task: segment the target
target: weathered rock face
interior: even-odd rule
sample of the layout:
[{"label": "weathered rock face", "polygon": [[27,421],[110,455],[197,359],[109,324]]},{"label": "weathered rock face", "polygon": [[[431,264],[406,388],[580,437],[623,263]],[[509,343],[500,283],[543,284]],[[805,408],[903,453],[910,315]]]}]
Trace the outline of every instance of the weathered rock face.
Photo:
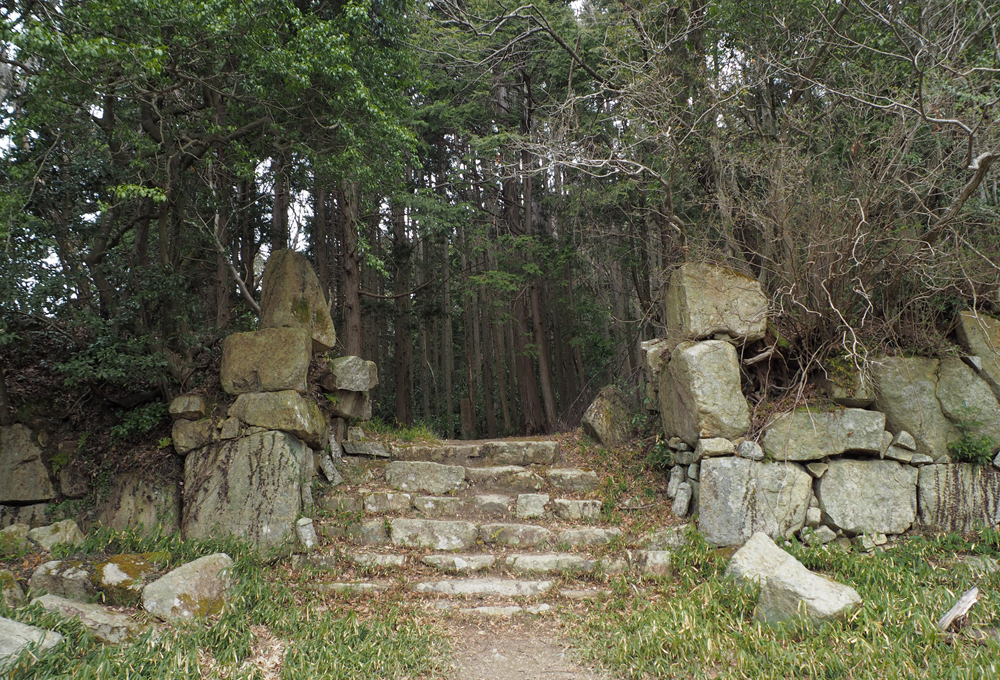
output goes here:
[{"label": "weathered rock face", "polygon": [[279,328],[283,327],[304,328],[308,330],[312,339],[313,351],[322,352],[332,348],[336,342],[336,334],[327,303],[317,276],[304,256],[292,250],[282,250],[272,253],[263,271],[260,328]]},{"label": "weathered rock face", "polygon": [[641,342],[640,345],[643,356],[643,360],[646,377],[646,386],[648,402],[645,407],[650,411],[659,411],[659,383],[661,371],[677,341],[665,339],[654,339]]},{"label": "weathered rock face", "polygon": [[328,426],[326,419],[315,403],[294,391],[241,394],[229,410],[228,415],[239,419],[248,425],[261,427],[270,430],[280,430],[294,435],[316,449],[324,449],[327,442]]},{"label": "weathered rock face", "polygon": [[94,563],[92,580],[100,591],[106,604],[118,606],[137,606],[140,602],[143,589],[146,584],[157,571],[156,564],[157,560],[166,560],[170,556],[166,553],[143,553],[141,554],[123,554],[114,556],[104,561]]},{"label": "weathered rock face", "polygon": [[622,445],[630,439],[633,433],[633,429],[624,398],[621,393],[616,387],[610,385],[602,388],[598,395],[590,405],[583,416],[582,425],[585,432],[604,446],[613,447]]},{"label": "weathered rock face", "polygon": [[307,375],[312,352],[311,339],[307,328],[264,328],[260,331],[230,334],[224,341],[220,377],[223,389],[230,394],[240,394],[250,392],[274,392],[288,390],[305,392],[307,388]]},{"label": "weathered rock face", "polygon": [[33,646],[35,650],[35,655],[43,655],[61,642],[62,636],[55,632],[28,625],[9,619],[0,617],[0,672],[10,669],[16,657],[27,647]]},{"label": "weathered rock face", "polygon": [[213,420],[205,418],[197,421],[181,419],[174,421],[171,433],[171,438],[174,449],[180,455],[185,455],[192,450],[206,446],[218,437]]},{"label": "weathered rock face", "polygon": [[940,361],[936,394],[943,414],[952,422],[973,421],[980,423],[975,434],[990,436],[996,445],[1000,449],[1000,404],[987,382],[978,376],[973,369],[957,358],[945,358]]},{"label": "weathered rock face", "polygon": [[854,451],[879,454],[886,419],[883,413],[858,409],[839,409],[832,411],[797,411],[780,416],[767,430],[762,441],[764,451],[777,460],[810,461]]},{"label": "weathered rock face", "polygon": [[78,545],[84,541],[85,537],[74,520],[64,520],[50,525],[33,529],[28,532],[28,538],[34,541],[46,550],[51,551],[52,547],[58,544]]},{"label": "weathered rock face", "polygon": [[0,427],[0,503],[20,503],[49,500],[55,495],[48,473],[42,461],[41,450],[35,442],[30,430],[22,425],[17,424],[7,427]]},{"label": "weathered rock face", "polygon": [[463,487],[465,483],[466,469],[461,466],[451,466],[428,462],[415,462],[393,461],[386,467],[386,482],[389,486],[403,491],[424,492],[435,494],[442,494],[451,492]]},{"label": "weathered rock face", "polygon": [[966,311],[960,313],[957,324],[959,341],[970,354],[979,357],[981,362],[980,374],[989,384],[996,397],[1000,400],[1000,320],[980,312]]},{"label": "weathered rock face", "polygon": [[933,359],[894,357],[885,357],[873,363],[873,374],[877,388],[876,408],[885,414],[887,427],[891,431],[905,430],[913,435],[919,452],[938,460],[948,455],[947,448],[948,442],[958,438],[959,434],[952,423],[943,415],[937,395],[939,360]]},{"label": "weathered rock face", "polygon": [[90,630],[99,641],[112,644],[121,644],[141,631],[139,623],[127,615],[114,612],[100,605],[78,602],[50,594],[33,599],[31,604],[38,604],[48,611],[53,612],[65,617],[77,619],[83,626]]},{"label": "weathered rock face", "polygon": [[355,356],[344,356],[330,361],[320,379],[321,386],[328,391],[343,390],[359,392],[366,392],[378,385],[377,367],[375,363]]},{"label": "weathered rock face", "polygon": [[177,568],[145,587],[143,591],[143,607],[151,614],[165,620],[202,618],[221,611],[225,601],[225,594],[230,584],[230,572],[233,562],[229,556],[222,553],[217,553],[193,561]]},{"label": "weathered rock face", "polygon": [[30,589],[37,592],[46,592],[70,599],[82,602],[91,601],[97,594],[97,588],[93,578],[90,565],[79,560],[56,560],[41,564],[34,571],[29,581]]},{"label": "weathered rock face", "polygon": [[907,530],[915,520],[917,509],[917,469],[891,460],[867,460],[835,459],[829,463],[829,468],[816,483],[817,495],[825,524],[853,535],[863,533],[899,534]]},{"label": "weathered rock face", "polygon": [[331,412],[334,417],[352,420],[370,420],[372,413],[371,399],[368,393],[343,390],[337,390],[330,394]]},{"label": "weathered rock face", "polygon": [[778,623],[802,616],[817,622],[844,618],[861,603],[861,598],[853,588],[830,580],[811,572],[793,557],[781,549],[766,534],[758,533],[753,535],[746,545],[734,554],[727,571],[727,576],[761,582],[763,587],[754,618],[767,623]]},{"label": "weathered rock face", "polygon": [[700,339],[723,333],[733,338],[748,341],[759,340],[765,336],[768,302],[756,280],[736,270],[703,263],[688,263],[675,270],[671,277],[665,300],[667,329],[670,336],[685,339]]},{"label": "weathered rock face", "polygon": [[111,492],[98,508],[96,518],[99,523],[119,531],[142,526],[147,533],[160,526],[164,534],[174,533],[180,527],[181,509],[181,491],[178,484],[166,479],[162,479],[136,471],[131,471],[119,476],[112,484]]},{"label": "weathered rock face", "polygon": [[704,459],[701,463],[698,527],[709,543],[720,546],[741,545],[755,533],[762,532],[774,538],[789,536],[801,529],[805,524],[813,478],[800,466],[793,463],[761,463],[738,457]]},{"label": "weathered rock face", "polygon": [[721,437],[735,439],[746,432],[750,424],[749,409],[741,391],[740,372],[736,350],[730,343],[722,341],[684,342],[676,347],[666,368],[662,373],[659,390],[661,416],[666,435],[679,437],[690,446],[695,446],[699,438]]},{"label": "weathered rock face", "polygon": [[201,396],[195,395],[181,395],[172,400],[169,407],[169,413],[172,419],[198,420],[205,416],[207,407],[205,401]]},{"label": "weathered rock face", "polygon": [[0,527],[7,527],[16,524],[24,524],[34,527],[41,526],[49,523],[46,514],[47,504],[41,503],[40,504],[24,505],[0,505]]},{"label": "weathered rock face", "polygon": [[970,531],[978,524],[992,526],[1000,522],[1000,471],[992,467],[977,467],[967,464],[950,464],[946,465],[928,465],[920,468],[918,482],[920,522],[924,525],[941,531]]},{"label": "weathered rock face", "polygon": [[285,433],[270,431],[216,445],[189,454],[185,462],[185,478],[182,529],[185,538],[206,538],[223,535],[241,536],[262,549],[277,547],[294,538],[294,523],[301,509],[301,489],[304,466],[309,466],[310,452],[299,440]]}]

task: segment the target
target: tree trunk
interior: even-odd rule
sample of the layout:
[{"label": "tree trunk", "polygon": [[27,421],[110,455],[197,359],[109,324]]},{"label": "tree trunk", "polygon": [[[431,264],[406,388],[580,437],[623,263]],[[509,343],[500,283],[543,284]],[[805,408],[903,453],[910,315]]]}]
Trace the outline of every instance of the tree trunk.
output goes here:
[{"label": "tree trunk", "polygon": [[6,384],[6,377],[3,364],[4,360],[0,356],[0,426],[8,426],[13,424],[13,413],[12,406]]},{"label": "tree trunk", "polygon": [[443,308],[442,327],[442,372],[444,376],[446,437],[451,438],[454,434],[454,421],[453,384],[454,360],[453,333],[451,313],[450,268],[447,243],[442,247],[442,266],[443,288],[442,304]]},{"label": "tree trunk", "polygon": [[341,336],[341,340],[347,356],[361,356],[363,349],[362,323],[360,297],[360,267],[358,247],[358,221],[360,206],[360,199],[357,181],[346,184],[343,192],[342,251],[341,256],[343,275],[344,303],[344,321]]},{"label": "tree trunk", "polygon": [[406,218],[403,206],[398,204],[393,207],[393,240],[392,253],[395,269],[393,292],[395,299],[396,316],[394,326],[395,394],[395,409],[397,422],[406,426],[413,426],[412,364],[411,301],[409,296],[412,245],[406,233]]},{"label": "tree trunk", "polygon": [[274,158],[274,195],[270,241],[272,252],[288,248],[288,220],[289,194],[288,179],[285,169],[285,160],[282,152]]}]

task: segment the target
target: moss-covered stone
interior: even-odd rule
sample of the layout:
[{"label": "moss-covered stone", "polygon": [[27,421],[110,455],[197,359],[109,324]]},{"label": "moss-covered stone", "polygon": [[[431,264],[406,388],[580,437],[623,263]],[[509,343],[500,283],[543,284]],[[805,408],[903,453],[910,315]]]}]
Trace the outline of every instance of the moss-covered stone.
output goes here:
[{"label": "moss-covered stone", "polygon": [[162,552],[147,553],[118,555],[106,560],[94,564],[92,579],[96,588],[103,594],[104,603],[119,606],[139,606],[143,588],[158,571],[157,565],[169,559],[169,554]]}]

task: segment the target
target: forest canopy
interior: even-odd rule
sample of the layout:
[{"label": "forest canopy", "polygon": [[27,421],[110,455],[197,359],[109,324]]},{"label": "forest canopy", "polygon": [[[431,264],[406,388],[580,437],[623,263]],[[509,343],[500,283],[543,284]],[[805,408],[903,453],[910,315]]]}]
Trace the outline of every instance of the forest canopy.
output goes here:
[{"label": "forest canopy", "polygon": [[751,402],[780,398],[824,360],[838,357],[858,364],[884,352],[944,353],[956,311],[972,307],[1000,313],[1000,167],[992,167],[1000,152],[1000,6],[993,2],[840,0],[547,2],[336,0],[21,0],[0,9],[0,183],[0,419],[8,423],[49,385],[58,387],[57,408],[71,410],[82,398],[129,410],[195,388],[210,370],[226,333],[254,328],[262,264],[270,252],[291,246],[310,257],[332,308],[342,352],[375,360],[382,376],[375,415],[405,424],[423,420],[443,435],[455,435],[464,409],[482,435],[537,433],[575,424],[595,391],[611,381],[642,395],[641,341],[663,335],[662,295],[670,273],[684,261],[724,262],[759,279],[775,310],[766,339],[745,351],[770,356],[746,369]]}]

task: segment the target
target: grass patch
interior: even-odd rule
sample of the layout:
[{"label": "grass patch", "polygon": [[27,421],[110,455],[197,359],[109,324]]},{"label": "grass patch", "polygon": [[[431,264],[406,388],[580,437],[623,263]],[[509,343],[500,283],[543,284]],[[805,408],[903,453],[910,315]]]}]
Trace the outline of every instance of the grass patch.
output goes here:
[{"label": "grass patch", "polygon": [[[240,541],[182,541],[175,535],[146,538],[131,531],[121,534],[102,529],[89,537],[83,547],[86,552],[107,553],[163,551],[170,554],[170,567],[207,554],[225,552],[234,558],[233,586],[222,614],[200,623],[165,626],[157,635],[149,631],[131,643],[118,646],[101,644],[77,622],[51,614],[36,606],[8,609],[0,601],[0,616],[59,632],[65,639],[57,649],[31,664],[23,663],[7,671],[12,680],[68,678],[87,680],[122,678],[185,680],[193,677],[262,678],[277,670],[281,678],[367,679],[433,677],[441,676],[444,640],[399,600],[379,602],[377,614],[344,601],[295,590],[282,566],[271,564]],[[269,668],[261,659],[260,643],[264,637],[271,641],[271,658],[280,660]]]},{"label": "grass patch", "polygon": [[642,598],[621,582],[604,607],[593,609],[588,617],[571,620],[574,636],[586,655],[624,678],[752,678],[758,680],[794,678],[853,679],[914,678],[995,678],[998,673],[1000,647],[994,641],[982,646],[968,640],[949,645],[935,633],[934,623],[969,586],[980,585],[981,599],[972,612],[973,625],[1000,626],[1000,599],[991,594],[1000,586],[998,573],[984,576],[955,561],[956,551],[996,556],[998,543],[995,532],[983,532],[971,543],[953,535],[933,540],[911,539],[887,551],[869,555],[795,544],[791,550],[807,567],[857,589],[865,602],[847,622],[813,626],[804,623],[771,628],[755,622],[752,617],[759,590],[756,586],[739,584],[723,578],[729,555],[697,541],[677,551],[673,578],[653,584]]}]

